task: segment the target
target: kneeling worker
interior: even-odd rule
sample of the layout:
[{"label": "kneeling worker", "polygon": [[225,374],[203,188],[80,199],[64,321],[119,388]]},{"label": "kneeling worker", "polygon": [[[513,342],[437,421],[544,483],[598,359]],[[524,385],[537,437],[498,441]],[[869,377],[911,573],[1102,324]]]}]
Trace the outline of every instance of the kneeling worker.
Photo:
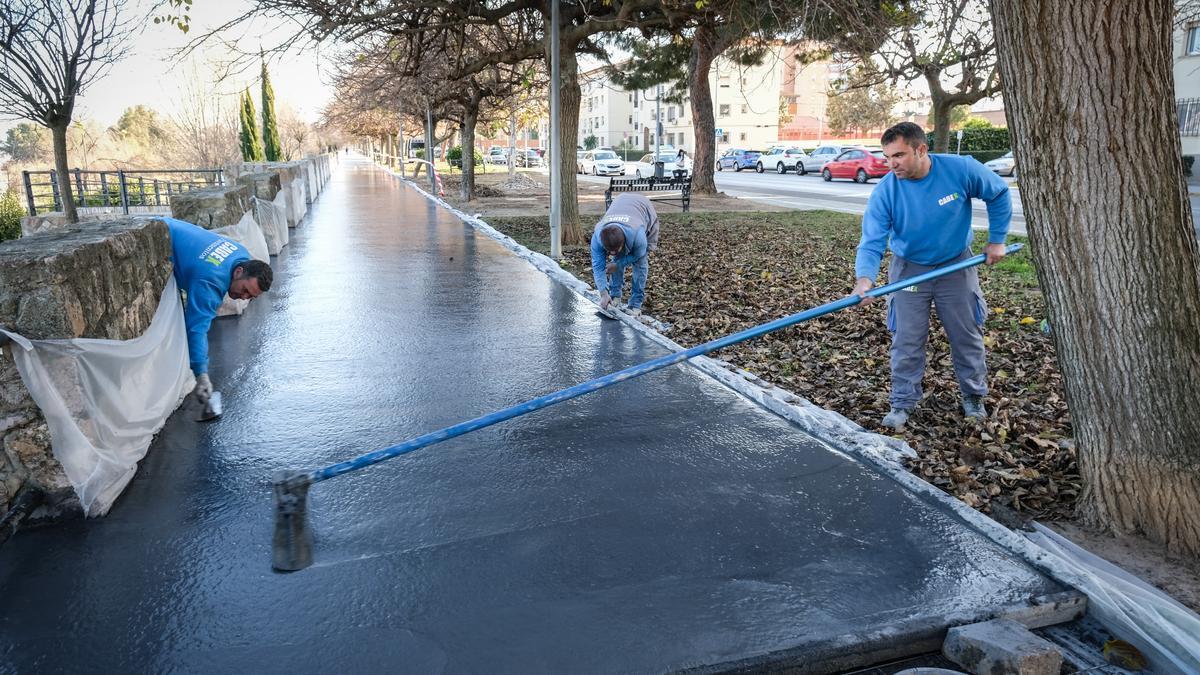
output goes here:
[{"label": "kneeling worker", "polygon": [[627,312],[634,316],[640,316],[648,270],[648,253],[657,249],[659,234],[659,223],[653,204],[643,195],[630,193],[618,195],[596,226],[591,241],[591,254],[595,286],[600,292],[601,309],[607,311],[611,305],[619,305],[622,293],[625,267],[633,266],[632,287]]},{"label": "kneeling worker", "polygon": [[226,294],[235,299],[250,300],[269,290],[274,275],[266,262],[252,259],[248,250],[239,244],[195,225],[172,218],[163,218],[169,228],[172,247],[173,274],[179,290],[186,294],[185,314],[190,366],[196,378],[194,394],[201,403],[207,405],[214,389],[208,374],[208,331]]}]

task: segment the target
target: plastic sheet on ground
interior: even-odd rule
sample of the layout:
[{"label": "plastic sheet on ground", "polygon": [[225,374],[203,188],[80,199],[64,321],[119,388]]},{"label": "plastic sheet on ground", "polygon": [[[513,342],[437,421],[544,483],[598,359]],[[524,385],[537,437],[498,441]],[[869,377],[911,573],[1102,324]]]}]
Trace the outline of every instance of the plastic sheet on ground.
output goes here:
[{"label": "plastic sheet on ground", "polygon": [[12,351],[23,381],[48,423],[54,457],[60,462],[87,515],[104,515],[137,471],[137,462],[143,458],[154,436],[195,385],[188,363],[188,350],[182,305],[173,277],[169,278],[149,328],[139,337],[129,340],[85,339],[31,340],[1,329],[13,341]]},{"label": "plastic sheet on ground", "polygon": [[253,200],[255,218],[263,233],[269,255],[278,255],[289,242],[289,235],[287,223],[287,195],[280,191],[272,202],[255,198]]},{"label": "plastic sheet on ground", "polygon": [[1077,587],[1088,596],[1089,612],[1120,638],[1134,645],[1146,655],[1154,672],[1188,674],[1200,673],[1200,616],[1160,591],[1118,567],[1076,545],[1041,524],[1035,523],[1035,532],[1026,536],[1086,581]]}]

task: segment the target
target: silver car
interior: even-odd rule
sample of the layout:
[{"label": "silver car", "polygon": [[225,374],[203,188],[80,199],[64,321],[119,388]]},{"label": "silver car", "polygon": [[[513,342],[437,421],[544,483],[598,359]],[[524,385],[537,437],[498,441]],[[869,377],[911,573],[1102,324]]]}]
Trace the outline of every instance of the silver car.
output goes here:
[{"label": "silver car", "polygon": [[827,163],[834,160],[843,152],[849,149],[855,148],[858,146],[824,145],[809,152],[806,157],[798,162],[796,168],[797,175],[804,175],[810,172],[820,173]]},{"label": "silver car", "polygon": [[1002,176],[1016,177],[1017,173],[1015,159],[1011,150],[1010,152],[998,158],[985,163],[985,167]]}]

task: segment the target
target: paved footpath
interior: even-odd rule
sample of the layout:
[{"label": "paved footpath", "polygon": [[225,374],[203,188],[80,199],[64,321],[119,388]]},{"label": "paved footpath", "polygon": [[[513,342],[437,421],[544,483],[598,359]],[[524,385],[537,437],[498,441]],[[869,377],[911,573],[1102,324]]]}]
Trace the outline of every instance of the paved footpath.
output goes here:
[{"label": "paved footpath", "polygon": [[177,412],[157,439],[132,484],[107,517],[21,533],[0,550],[0,673],[657,672],[734,663],[823,663],[854,652],[839,641],[902,636],[947,614],[1009,605],[1063,589],[964,526],[954,515],[743,399],[685,364],[315,486],[309,508],[317,543],[315,567],[285,576],[270,571],[272,512],[269,478],[276,469],[322,466],[658,356],[664,351],[618,322],[601,322],[591,305],[378,169],[352,159],[342,166],[277,263],[276,286],[240,318],[219,320],[212,334],[213,378],[225,392],[225,417],[206,426],[193,422],[194,409]]}]

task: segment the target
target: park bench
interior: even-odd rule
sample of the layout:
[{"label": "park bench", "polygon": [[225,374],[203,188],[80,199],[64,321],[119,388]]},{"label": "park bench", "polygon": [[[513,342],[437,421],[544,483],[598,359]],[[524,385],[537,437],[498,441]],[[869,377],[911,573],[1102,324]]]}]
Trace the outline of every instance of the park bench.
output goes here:
[{"label": "park bench", "polygon": [[679,196],[672,195],[665,197],[649,197],[654,201],[679,202],[684,213],[690,211],[691,176],[682,171],[676,171],[673,176],[658,178],[652,176],[644,178],[632,178],[612,177],[605,193],[606,209],[612,206],[613,193],[626,192],[644,192],[655,193],[662,192],[679,193]]}]

